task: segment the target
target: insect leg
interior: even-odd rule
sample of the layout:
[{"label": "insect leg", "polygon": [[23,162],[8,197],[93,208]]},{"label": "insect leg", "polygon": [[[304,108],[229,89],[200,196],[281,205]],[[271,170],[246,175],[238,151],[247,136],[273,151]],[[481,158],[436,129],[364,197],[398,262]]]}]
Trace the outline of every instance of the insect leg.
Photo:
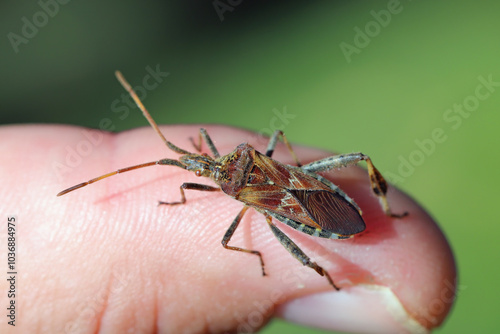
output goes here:
[{"label": "insect leg", "polygon": [[197,152],[201,153],[201,147],[202,141],[201,128],[199,133],[198,140],[198,144],[194,141],[193,137],[189,137],[189,139],[191,143]]},{"label": "insect leg", "polygon": [[370,157],[358,152],[359,153],[354,153],[338,155],[312,162],[301,167],[303,171],[316,173],[317,172],[354,165],[362,161],[366,161],[371,185],[373,191],[378,198],[381,206],[388,217],[389,216],[399,218],[406,216],[409,213],[405,212],[402,214],[393,214],[390,209],[386,195],[388,186],[383,176],[373,164]]},{"label": "insect leg", "polygon": [[173,205],[184,204],[186,201],[184,190],[185,189],[189,190],[210,191],[220,191],[220,188],[210,186],[201,184],[193,183],[183,183],[180,187],[181,199],[180,201],[174,202],[166,202],[160,201],[159,200],[158,205]]},{"label": "insect leg", "polygon": [[224,235],[222,242],[223,247],[227,249],[249,253],[257,255],[259,257],[262,270],[262,276],[266,276],[264,268],[264,264],[261,253],[259,251],[244,249],[239,247],[229,246],[227,245],[233,235],[248,207],[246,206],[245,206],[234,219],[231,225]]},{"label": "insect leg", "polygon": [[266,150],[266,156],[271,157],[273,153],[280,136],[281,135],[283,141],[287,147],[291,155],[295,162],[298,167],[302,166],[291,146],[283,132],[280,130],[276,130],[271,137]]},{"label": "insect leg", "polygon": [[219,158],[220,156],[219,152],[218,151],[210,137],[207,132],[204,128],[200,128],[198,143],[197,145],[192,137],[189,138],[191,142],[195,149],[199,152],[201,152],[202,137],[204,139],[207,144],[207,145],[215,158]]},{"label": "insect leg", "polygon": [[267,214],[265,214],[267,222],[269,225],[273,233],[290,254],[298,260],[304,265],[309,267],[315,270],[319,274],[326,277],[328,281],[336,290],[340,290],[334,283],[327,271],[320,266],[314,262],[312,262],[310,258],[284,233],[275,226],[272,222],[272,218]]}]

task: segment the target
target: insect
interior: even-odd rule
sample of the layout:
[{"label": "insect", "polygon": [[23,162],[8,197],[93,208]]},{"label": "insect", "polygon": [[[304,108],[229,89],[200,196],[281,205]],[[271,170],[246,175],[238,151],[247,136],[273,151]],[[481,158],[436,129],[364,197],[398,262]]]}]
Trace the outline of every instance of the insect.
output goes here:
[{"label": "insect", "polygon": [[[361,153],[354,153],[331,156],[302,166],[286,137],[282,131],[275,131],[268,144],[265,154],[260,153],[247,143],[237,146],[234,151],[224,156],[220,155],[213,142],[205,129],[200,128],[198,145],[191,137],[192,144],[199,153],[192,153],[178,147],[166,139],[149,113],[122,74],[117,71],[116,76],[121,85],[127,90],[150,124],[170,150],[182,155],[178,160],[170,159],[162,159],[116,170],[61,191],[57,196],[61,196],[116,174],[150,166],[161,165],[175,166],[193,172],[198,176],[209,177],[218,187],[195,183],[183,183],[180,187],[180,200],[176,202],[158,202],[162,205],[178,205],[186,203],[185,190],[192,190],[216,192],[220,191],[243,203],[244,207],[235,218],[222,239],[223,248],[253,254],[259,257],[263,277],[266,275],[262,255],[259,251],[228,245],[230,240],[248,208],[253,208],[264,215],[272,232],[292,256],[327,279],[330,285],[339,290],[326,270],[313,261],[284,233],[273,222],[273,218],[311,236],[334,239],[346,239],[365,230],[365,225],[360,207],[337,186],[317,173],[356,164],[363,160],[367,163],[369,177],[372,189],[386,215],[399,218],[407,214],[392,214],[386,198],[387,184],[368,156]],[[287,147],[297,166],[285,165],[271,158],[280,136]],[[203,139],[213,156],[200,152]]]}]

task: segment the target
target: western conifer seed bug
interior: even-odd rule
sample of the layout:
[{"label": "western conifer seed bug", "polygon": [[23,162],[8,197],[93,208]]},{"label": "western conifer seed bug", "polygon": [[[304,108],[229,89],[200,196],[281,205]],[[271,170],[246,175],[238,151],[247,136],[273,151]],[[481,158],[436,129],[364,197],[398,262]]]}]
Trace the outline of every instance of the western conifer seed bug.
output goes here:
[{"label": "western conifer seed bug", "polygon": [[[392,214],[386,198],[387,184],[368,156],[361,153],[354,153],[331,156],[302,166],[282,131],[275,131],[270,140],[265,154],[260,153],[247,143],[241,144],[231,153],[221,157],[205,129],[200,128],[198,145],[191,139],[193,145],[199,153],[191,153],[178,147],[166,139],[136,94],[118,70],[116,76],[121,85],[126,89],[151,125],[170,150],[182,155],[179,160],[163,159],[119,169],[61,191],[57,196],[61,196],[80,188],[114,175],[149,166],[160,165],[176,166],[193,172],[198,176],[209,177],[218,187],[194,183],[183,183],[180,187],[180,202],[158,202],[163,205],[177,205],[186,203],[185,190],[213,191],[221,191],[245,205],[233,221],[222,239],[222,246],[227,249],[254,254],[259,257],[262,273],[265,277],[264,263],[261,252],[227,245],[248,208],[253,208],[264,215],[273,233],[290,254],[304,265],[313,269],[319,274],[326,277],[330,285],[339,290],[326,270],[314,262],[285,234],[273,223],[272,218],[286,224],[299,231],[312,236],[333,239],[346,239],[365,230],[365,224],[359,206],[337,186],[317,173],[337,168],[346,167],[366,160],[372,190],[377,197],[383,210],[387,216],[399,218],[408,214]],[[280,137],[282,138],[297,166],[286,165],[272,159],[271,156]],[[213,156],[201,153],[202,139],[206,142]]]}]

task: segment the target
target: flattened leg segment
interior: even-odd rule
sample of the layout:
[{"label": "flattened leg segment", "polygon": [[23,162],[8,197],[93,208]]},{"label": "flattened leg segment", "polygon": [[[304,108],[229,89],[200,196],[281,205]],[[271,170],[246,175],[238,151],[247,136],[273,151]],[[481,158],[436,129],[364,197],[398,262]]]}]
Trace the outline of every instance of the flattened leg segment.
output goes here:
[{"label": "flattened leg segment", "polygon": [[328,281],[336,290],[340,290],[334,283],[327,271],[317,264],[310,259],[295,243],[272,223],[272,219],[270,215],[265,214],[267,222],[269,225],[273,233],[280,242],[287,250],[289,253],[304,265],[309,267],[315,270],[319,274],[326,277]]},{"label": "flattened leg segment", "polygon": [[379,200],[381,206],[387,216],[398,218],[406,216],[409,213],[405,212],[402,214],[393,214],[390,209],[386,196],[388,185],[381,173],[376,168],[373,164],[369,156],[363,154],[359,152],[358,153],[354,153],[338,155],[312,162],[301,167],[303,171],[316,173],[318,172],[355,165],[361,161],[366,161],[372,190]]}]

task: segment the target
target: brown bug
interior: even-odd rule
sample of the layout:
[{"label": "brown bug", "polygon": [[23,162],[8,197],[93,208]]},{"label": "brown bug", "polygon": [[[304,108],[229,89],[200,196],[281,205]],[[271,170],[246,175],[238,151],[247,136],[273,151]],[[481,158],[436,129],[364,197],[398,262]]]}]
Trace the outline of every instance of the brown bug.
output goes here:
[{"label": "brown bug", "polygon": [[[321,276],[325,276],[334,289],[339,290],[326,270],[314,262],[287,236],[272,222],[273,217],[297,230],[312,236],[334,239],[346,239],[365,230],[365,225],[359,206],[336,185],[315,173],[356,164],[363,160],[367,163],[369,176],[373,192],[377,196],[386,215],[393,217],[403,217],[408,213],[392,214],[386,198],[387,184],[380,172],[376,169],[368,156],[361,153],[353,153],[333,156],[303,165],[301,165],[282,131],[276,131],[271,137],[265,154],[260,153],[247,143],[241,144],[231,153],[221,156],[204,128],[200,129],[198,145],[191,139],[196,150],[201,152],[201,141],[205,141],[213,156],[188,152],[167,141],[150,115],[131,87],[118,70],[116,74],[118,80],[131,96],[157,134],[171,150],[182,155],[179,160],[164,159],[128,167],[111,172],[61,191],[57,196],[63,195],[113,175],[149,166],[160,165],[176,166],[193,172],[198,176],[210,177],[219,187],[215,187],[196,183],[183,183],[180,187],[181,200],[177,202],[158,202],[164,205],[184,204],[186,200],[184,190],[221,191],[245,205],[233,221],[222,240],[223,248],[254,254],[259,257],[263,276],[265,276],[264,263],[260,252],[227,245],[248,208],[251,207],[263,214],[273,233],[285,248],[304,265],[316,270]],[[298,166],[285,165],[271,158],[280,136]]]}]

